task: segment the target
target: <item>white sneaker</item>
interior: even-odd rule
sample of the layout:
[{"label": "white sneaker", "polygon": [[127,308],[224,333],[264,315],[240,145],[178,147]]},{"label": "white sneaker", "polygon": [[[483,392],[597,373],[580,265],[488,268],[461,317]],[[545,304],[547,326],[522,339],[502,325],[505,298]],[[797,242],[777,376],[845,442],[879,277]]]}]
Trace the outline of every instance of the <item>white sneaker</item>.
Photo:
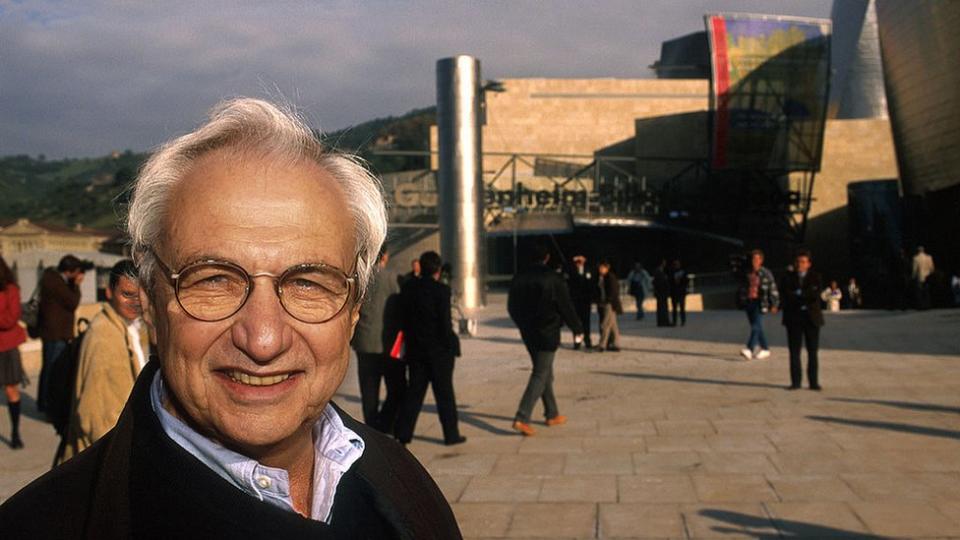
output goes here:
[{"label": "white sneaker", "polygon": [[745,348],[740,351],[740,354],[747,360],[749,360],[753,358],[753,354],[751,350],[746,348]]},{"label": "white sneaker", "polygon": [[755,358],[761,360],[769,358],[771,356],[771,352],[766,349],[762,349],[764,350],[760,350],[756,355]]}]

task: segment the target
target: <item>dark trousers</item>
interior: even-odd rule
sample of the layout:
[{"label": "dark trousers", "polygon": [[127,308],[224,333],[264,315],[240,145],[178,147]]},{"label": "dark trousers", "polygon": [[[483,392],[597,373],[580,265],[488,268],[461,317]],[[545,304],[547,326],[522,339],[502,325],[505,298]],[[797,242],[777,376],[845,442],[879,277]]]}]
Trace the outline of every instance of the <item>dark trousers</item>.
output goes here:
[{"label": "dark trousers", "polygon": [[685,305],[686,294],[682,294],[680,295],[675,295],[670,297],[672,308],[672,324],[676,327],[678,320],[678,312],[679,314],[679,320],[681,325],[685,325],[686,318]]},{"label": "dark trousers", "polygon": [[644,311],[643,307],[644,295],[634,295],[636,306],[637,313],[636,314],[636,320],[644,320]]},{"label": "dark trousers", "polygon": [[670,322],[668,306],[668,296],[657,296],[657,326],[670,326]]},{"label": "dark trousers", "polygon": [[[406,362],[391,359],[387,354],[377,353],[358,353],[358,378],[364,423],[385,433],[392,434],[407,387],[406,374]],[[386,387],[386,397],[381,407],[379,401],[381,378],[384,382]]]},{"label": "dark trousers", "polygon": [[49,380],[52,369],[59,357],[63,355],[68,346],[69,342],[65,340],[42,340],[42,360],[41,371],[38,384],[37,405],[38,409],[42,411],[46,408],[48,401],[48,392]]},{"label": "dark trousers", "polygon": [[791,386],[800,387],[802,383],[802,375],[801,352],[802,347],[805,343],[808,357],[807,372],[808,383],[812,387],[819,387],[818,376],[818,353],[820,328],[812,323],[800,323],[786,325],[789,351]]},{"label": "dark trousers", "polygon": [[591,338],[591,302],[575,300],[574,305],[578,318],[580,319],[584,329],[584,346],[590,348],[592,343]]},{"label": "dark trousers", "polygon": [[455,441],[460,437],[453,383],[454,358],[425,361],[414,358],[408,360],[409,374],[409,384],[395,428],[396,437],[400,442],[409,443],[414,433],[417,419],[421,410],[428,385],[432,387],[445,442]]},{"label": "dark trousers", "polygon": [[528,424],[531,417],[533,408],[538,400],[542,400],[546,418],[555,418],[559,413],[552,385],[553,379],[553,364],[555,356],[555,351],[549,351],[535,350],[528,345],[527,350],[530,355],[533,366],[526,388],[522,396],[515,419]]}]

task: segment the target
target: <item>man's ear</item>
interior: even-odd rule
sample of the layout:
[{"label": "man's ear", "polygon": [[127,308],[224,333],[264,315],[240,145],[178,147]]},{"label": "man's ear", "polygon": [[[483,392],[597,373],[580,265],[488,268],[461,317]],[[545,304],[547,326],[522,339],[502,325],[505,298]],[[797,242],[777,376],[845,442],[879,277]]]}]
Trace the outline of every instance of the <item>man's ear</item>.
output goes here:
[{"label": "man's ear", "polygon": [[156,344],[158,341],[155,321],[156,321],[155,307],[156,305],[146,288],[141,286],[138,290],[138,294],[140,302],[142,318],[147,325],[149,334],[150,342]]}]

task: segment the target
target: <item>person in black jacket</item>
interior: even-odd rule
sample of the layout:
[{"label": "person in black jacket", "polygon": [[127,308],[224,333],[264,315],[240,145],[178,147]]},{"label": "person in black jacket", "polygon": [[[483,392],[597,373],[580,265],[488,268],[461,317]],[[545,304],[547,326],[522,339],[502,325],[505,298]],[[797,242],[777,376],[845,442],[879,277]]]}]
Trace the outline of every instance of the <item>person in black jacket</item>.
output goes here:
[{"label": "person in black jacket", "polygon": [[801,349],[804,341],[807,349],[808,359],[807,373],[810,390],[821,390],[818,379],[818,353],[820,328],[824,325],[820,302],[821,282],[819,274],[811,270],[812,263],[809,251],[800,251],[795,258],[795,270],[786,276],[781,287],[782,293],[783,324],[786,328],[789,347],[791,390],[800,389],[802,380]]},{"label": "person in black jacket", "polygon": [[662,259],[654,272],[653,277],[653,285],[657,308],[657,327],[671,326],[669,315],[668,300],[670,293],[670,279],[666,272],[666,261]]},{"label": "person in black jacket", "polygon": [[609,261],[602,259],[598,265],[598,288],[597,305],[600,322],[601,336],[596,351],[601,352],[606,351],[619,352],[619,329],[617,315],[624,313],[620,299],[620,292],[619,281],[615,273],[611,271]]},{"label": "person in black jacket", "polygon": [[681,326],[685,325],[686,317],[685,304],[689,282],[687,272],[682,266],[680,259],[674,259],[669,275],[671,310],[672,314],[672,318],[671,322],[672,326],[677,326],[679,313],[679,322]]},{"label": "person in black jacket", "polygon": [[467,438],[459,434],[455,395],[453,385],[453,373],[458,340],[452,329],[451,314],[451,288],[439,282],[442,264],[441,257],[435,252],[429,251],[422,254],[420,260],[421,275],[404,283],[400,295],[402,325],[406,347],[406,357],[409,367],[409,385],[396,426],[396,437],[402,444],[408,444],[412,438],[428,385],[432,386],[446,446],[464,443]]},{"label": "person in black jacket", "polygon": [[[582,344],[588,351],[592,346],[590,325],[591,307],[597,286],[595,277],[586,266],[586,257],[582,255],[575,255],[572,259],[574,265],[567,278],[567,282],[572,302],[576,313],[583,326],[583,335]],[[574,349],[580,349],[581,343],[575,339]]]},{"label": "person in black jacket", "polygon": [[553,426],[565,423],[567,418],[559,414],[557,403],[553,391],[553,361],[560,342],[560,327],[563,322],[578,336],[585,331],[574,310],[566,283],[559,274],[548,267],[549,252],[543,245],[535,245],[532,250],[533,266],[527,271],[516,276],[512,282],[508,297],[508,313],[520,331],[522,340],[531,358],[533,368],[518,408],[513,427],[526,436],[535,435],[535,430],[529,425],[533,407],[538,399],[543,401],[547,426]]}]

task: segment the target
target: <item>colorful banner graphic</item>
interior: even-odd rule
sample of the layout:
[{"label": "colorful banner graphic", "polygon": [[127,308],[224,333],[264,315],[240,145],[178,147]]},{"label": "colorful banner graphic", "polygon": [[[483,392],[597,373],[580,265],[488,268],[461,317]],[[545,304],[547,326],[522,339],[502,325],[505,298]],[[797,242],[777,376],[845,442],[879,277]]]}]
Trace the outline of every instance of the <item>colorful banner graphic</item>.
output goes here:
[{"label": "colorful banner graphic", "polygon": [[778,171],[819,171],[829,87],[831,26],[829,20],[745,14],[720,14],[705,16],[712,61],[711,102],[713,112],[711,135],[711,164],[714,169]]}]

